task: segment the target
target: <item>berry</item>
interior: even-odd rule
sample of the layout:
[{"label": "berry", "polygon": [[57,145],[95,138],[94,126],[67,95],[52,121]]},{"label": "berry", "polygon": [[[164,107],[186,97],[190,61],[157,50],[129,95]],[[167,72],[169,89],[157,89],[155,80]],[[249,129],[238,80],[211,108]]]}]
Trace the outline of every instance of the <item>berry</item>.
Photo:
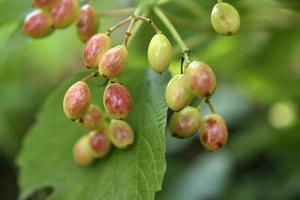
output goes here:
[{"label": "berry", "polygon": [[95,34],[96,34],[99,27],[99,21],[96,9],[92,6],[88,4],[87,4],[83,6],[80,11],[79,17],[77,20],[76,27],[78,35],[81,39],[81,40],[85,42],[86,41]]},{"label": "berry", "polygon": [[108,128],[102,128],[102,129],[90,132],[89,136],[89,140],[92,151],[92,154],[94,158],[101,158],[107,155],[111,147],[111,143],[108,136],[107,129]]},{"label": "berry", "polygon": [[74,120],[83,116],[89,107],[90,106],[91,96],[91,92],[88,86],[85,82],[81,81],[78,81],[69,88],[66,93],[64,97],[63,104],[63,106],[65,114],[69,119]]},{"label": "berry", "polygon": [[77,17],[79,12],[79,5],[78,0],[61,0],[58,5],[53,8],[52,12],[52,16],[54,27],[58,29],[60,28],[64,28],[72,24]]},{"label": "berry", "polygon": [[170,122],[171,132],[174,137],[182,138],[186,138],[191,136],[201,127],[202,123],[201,117],[199,112],[196,108],[189,106],[182,110],[173,114]]},{"label": "berry", "polygon": [[90,142],[89,136],[87,135],[83,136],[76,142],[76,143],[73,148],[73,156],[75,161],[78,165],[85,166],[89,165],[93,162],[94,158],[93,157],[93,153],[89,142]]},{"label": "berry", "polygon": [[40,38],[44,37],[48,35],[53,31],[52,26],[52,21],[51,17],[48,13],[41,10],[36,10],[27,15],[27,16],[24,21],[23,30],[24,33],[28,36],[34,38]]},{"label": "berry", "polygon": [[193,96],[190,91],[186,82],[186,78],[185,75],[179,74],[175,76],[169,81],[169,82],[166,89],[165,95],[167,104],[173,111],[177,111],[180,110],[190,104],[193,99]]},{"label": "berry", "polygon": [[128,148],[133,144],[134,140],[134,134],[129,124],[124,121],[120,120],[115,120],[113,119],[110,124],[109,130],[109,134],[111,142],[118,148],[120,149],[124,149]]},{"label": "berry", "polygon": [[89,130],[94,130],[103,127],[104,121],[104,114],[102,110],[101,110],[99,106],[95,105],[92,104],[88,109],[82,118],[80,118],[79,122],[81,126]]},{"label": "berry", "polygon": [[109,49],[111,45],[111,41],[109,36],[105,34],[101,33],[100,33],[93,36],[87,41],[83,50],[83,57],[84,63],[87,68],[97,68],[99,64],[99,62],[105,52]]},{"label": "berry", "polygon": [[61,0],[32,0],[32,3],[33,7],[39,8],[41,9],[50,10],[57,5],[60,1]]},{"label": "berry", "polygon": [[212,25],[216,32],[220,34],[227,35],[232,35],[236,33],[239,29],[240,25],[240,17],[238,11],[231,5],[227,3],[223,2],[219,3],[217,3],[214,7],[211,14],[211,19]]},{"label": "berry", "polygon": [[220,115],[216,114],[210,114],[205,117],[204,124],[200,132],[200,139],[202,144],[205,148],[207,150],[211,152],[213,152],[222,149],[225,144],[226,144],[228,136],[228,132],[226,124],[224,120]]},{"label": "berry", "polygon": [[128,63],[128,53],[127,48],[123,45],[119,45],[115,47],[110,49],[106,52],[104,54],[100,61],[99,66],[99,72],[102,76],[106,78],[111,79],[118,77],[124,70],[126,67]]},{"label": "berry", "polygon": [[125,118],[128,114],[132,107],[132,100],[131,96],[129,92],[125,87],[118,83],[110,83],[106,88],[103,95],[103,99],[104,107],[107,113],[112,117],[116,119],[121,119]]},{"label": "berry", "polygon": [[204,63],[199,61],[195,61],[191,63],[190,63],[185,73],[186,75],[186,79],[192,93],[198,96],[204,97],[208,97],[212,95],[214,93],[216,86],[216,79],[214,73],[210,67]]},{"label": "berry", "polygon": [[172,58],[172,47],[168,39],[163,34],[159,33],[158,32],[151,40],[148,49],[148,59],[150,66],[155,72],[160,74],[166,70],[169,66],[171,62]]}]

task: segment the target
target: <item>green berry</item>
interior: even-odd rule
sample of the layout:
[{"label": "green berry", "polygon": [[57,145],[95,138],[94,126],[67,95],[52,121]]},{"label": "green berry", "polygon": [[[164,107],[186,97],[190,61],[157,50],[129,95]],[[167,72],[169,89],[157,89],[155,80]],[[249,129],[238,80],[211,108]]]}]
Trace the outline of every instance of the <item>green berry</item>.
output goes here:
[{"label": "green berry", "polygon": [[109,139],[108,132],[107,128],[106,127],[99,130],[94,131],[90,132],[89,136],[89,140],[92,151],[92,154],[94,158],[101,158],[107,155],[111,147],[111,143]]},{"label": "green berry", "polygon": [[91,98],[91,92],[88,86],[85,82],[81,81],[78,81],[69,88],[66,93],[64,97],[63,104],[63,106],[65,114],[69,119],[74,120],[79,118],[83,116],[89,107],[90,106]]},{"label": "green berry", "polygon": [[155,72],[160,74],[164,72],[169,66],[171,62],[172,58],[172,47],[169,41],[166,36],[160,33],[157,33],[151,40],[148,49],[148,59],[150,66]]},{"label": "green berry", "polygon": [[204,120],[204,124],[200,132],[200,138],[201,142],[205,149],[211,152],[214,152],[219,150],[223,148],[227,141],[228,135],[228,131],[227,126],[224,120],[220,115],[216,114],[210,114],[206,116]]},{"label": "green berry", "polygon": [[216,32],[220,34],[227,35],[232,35],[236,33],[239,30],[240,26],[240,17],[238,11],[231,5],[227,3],[223,2],[219,3],[217,3],[214,7],[211,14],[211,19],[212,25]]},{"label": "green berry", "polygon": [[187,84],[185,75],[179,74],[175,76],[169,81],[169,82],[166,89],[165,96],[167,104],[173,111],[177,111],[182,109],[190,104],[193,99],[193,96],[190,91]]},{"label": "green berry", "polygon": [[58,29],[67,27],[73,23],[77,17],[79,13],[79,5],[78,0],[61,0],[58,5],[53,8],[52,11],[52,16],[54,27]]},{"label": "green berry", "polygon": [[53,31],[52,26],[52,21],[51,17],[47,12],[40,10],[36,10],[27,15],[27,16],[24,21],[23,28],[23,32],[28,36],[34,38],[40,38],[44,37],[48,35]]},{"label": "green berry", "polygon": [[82,53],[84,63],[87,68],[97,68],[99,64],[100,60],[105,52],[109,49],[111,45],[111,41],[109,36],[105,34],[101,33],[100,33],[91,37],[86,43],[83,50],[83,55]]},{"label": "green berry", "polygon": [[99,63],[99,73],[104,77],[109,79],[113,79],[118,77],[125,69],[128,63],[128,53],[127,48],[123,45],[119,45],[115,47],[110,49],[106,52],[104,54],[101,59]]},{"label": "green berry", "polygon": [[124,149],[128,148],[133,144],[134,140],[134,134],[132,129],[129,124],[124,121],[120,120],[112,120],[109,127],[109,134],[111,142],[118,148],[120,149]]},{"label": "green berry", "polygon": [[129,92],[125,87],[118,83],[110,83],[106,88],[103,95],[103,99],[104,107],[107,113],[113,118],[118,119],[122,119],[126,117],[130,111],[132,107],[132,100],[131,96]]},{"label": "green berry", "polygon": [[93,162],[94,158],[93,156],[93,152],[90,145],[90,139],[88,135],[84,135],[86,136],[82,136],[76,143],[73,148],[73,156],[76,163],[81,166],[85,166],[89,165]]},{"label": "green berry", "polygon": [[173,114],[171,118],[170,125],[172,135],[179,138],[186,138],[191,136],[200,128],[202,124],[202,120],[200,114],[200,113],[196,108],[188,106],[182,110]]},{"label": "green berry", "polygon": [[32,3],[33,7],[40,8],[38,9],[50,10],[57,5],[60,1],[61,0],[32,0]]},{"label": "green berry", "polygon": [[79,16],[77,20],[76,27],[78,35],[81,39],[81,40],[85,42],[86,41],[95,34],[97,33],[99,26],[99,20],[96,9],[91,5],[87,4],[81,8]]},{"label": "green berry", "polygon": [[91,130],[99,129],[99,128],[103,127],[105,118],[104,113],[99,106],[91,104],[87,111],[86,112],[83,116],[84,117],[81,117],[79,121],[80,125],[86,129]]},{"label": "green berry", "polygon": [[204,63],[199,61],[195,61],[191,63],[190,63],[185,73],[187,82],[192,93],[198,96],[205,97],[207,97],[211,96],[214,92],[216,87],[216,79],[214,73],[210,67]]}]

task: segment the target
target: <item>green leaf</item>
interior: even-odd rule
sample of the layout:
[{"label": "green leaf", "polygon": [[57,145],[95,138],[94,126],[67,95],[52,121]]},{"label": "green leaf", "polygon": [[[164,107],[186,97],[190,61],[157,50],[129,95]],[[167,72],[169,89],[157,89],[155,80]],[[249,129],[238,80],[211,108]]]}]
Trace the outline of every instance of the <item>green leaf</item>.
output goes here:
[{"label": "green leaf", "polygon": [[[77,75],[76,77],[62,86],[53,93],[43,107],[36,123],[25,140],[21,153],[18,159],[18,163],[20,170],[20,178],[19,182],[22,193],[30,193],[26,190],[34,191],[32,188],[40,189],[41,186],[46,186],[53,187],[54,190],[48,199],[62,199],[66,200],[71,199],[128,199],[132,200],[137,199],[154,199],[155,193],[161,189],[164,174],[166,169],[165,156],[165,131],[167,107],[164,98],[164,92],[169,76],[167,73],[161,76],[144,70],[131,70],[127,69],[126,76],[120,82],[124,84],[132,94],[134,102],[134,107],[128,118],[129,123],[132,125],[136,135],[136,140],[133,147],[128,150],[120,150],[114,149],[106,158],[96,161],[91,167],[80,167],[75,164],[72,157],[72,149],[73,145],[80,136],[86,132],[65,118],[62,108],[62,101],[64,94],[69,86],[76,81],[88,74],[86,73]],[[99,88],[101,81],[97,78],[88,82],[93,93],[93,103],[99,104],[102,97],[103,88]]]}]

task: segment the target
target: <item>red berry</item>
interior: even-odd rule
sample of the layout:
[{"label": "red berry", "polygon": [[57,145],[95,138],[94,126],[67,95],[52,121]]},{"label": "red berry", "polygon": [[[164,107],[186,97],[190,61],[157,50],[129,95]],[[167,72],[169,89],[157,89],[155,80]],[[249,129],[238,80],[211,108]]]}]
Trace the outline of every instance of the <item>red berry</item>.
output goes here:
[{"label": "red berry", "polygon": [[84,115],[84,116],[80,118],[79,122],[81,126],[89,130],[93,130],[97,129],[102,128],[105,122],[104,119],[104,114],[100,107],[92,104],[88,109]]},{"label": "red berry", "polygon": [[133,144],[134,140],[134,134],[132,129],[128,123],[124,121],[120,120],[112,120],[109,127],[109,134],[111,141],[116,147],[120,149],[124,149],[128,148]]},{"label": "red berry", "polygon": [[27,36],[35,38],[40,38],[44,37],[48,35],[53,31],[52,26],[52,21],[51,17],[48,13],[41,10],[36,10],[27,15],[27,16],[25,19],[23,27],[23,31]]},{"label": "red berry", "polygon": [[101,158],[108,154],[109,151],[111,147],[111,143],[108,136],[107,129],[105,128],[102,129],[94,131],[89,134],[90,140],[90,145],[93,153],[93,157],[97,158]]},{"label": "red berry", "polygon": [[132,100],[131,96],[129,92],[125,87],[118,83],[110,83],[106,88],[104,92],[103,99],[104,106],[107,113],[112,117],[116,119],[120,119],[125,118],[128,114],[132,107]]},{"label": "red berry", "polygon": [[48,10],[50,10],[57,5],[60,1],[61,0],[32,0],[32,5],[37,8]]},{"label": "red berry", "polygon": [[73,148],[73,156],[75,161],[78,165],[85,166],[90,165],[93,161],[94,160],[93,153],[91,147],[89,143],[90,140],[88,135],[84,135],[86,136],[82,136],[76,143]]},{"label": "red berry", "polygon": [[72,24],[77,17],[79,12],[79,5],[78,0],[61,0],[59,4],[53,8],[52,12],[52,16],[54,27],[58,29],[60,28],[64,28]]}]

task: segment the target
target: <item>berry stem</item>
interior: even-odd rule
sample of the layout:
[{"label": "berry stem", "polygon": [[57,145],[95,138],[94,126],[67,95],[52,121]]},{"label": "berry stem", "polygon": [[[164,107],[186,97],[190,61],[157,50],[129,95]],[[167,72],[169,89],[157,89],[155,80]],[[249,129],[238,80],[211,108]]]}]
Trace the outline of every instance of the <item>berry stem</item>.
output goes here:
[{"label": "berry stem", "polygon": [[205,98],[202,98],[200,102],[197,107],[197,111],[198,109],[199,111],[203,108],[202,107],[206,100]]},{"label": "berry stem", "polygon": [[111,35],[112,31],[113,32],[124,25],[129,22],[132,18],[130,15],[129,17],[128,17],[125,19],[121,21],[114,26],[110,28],[107,30],[107,34],[108,36]]},{"label": "berry stem", "polygon": [[128,46],[128,43],[130,36],[133,34],[131,33],[135,23],[136,23],[137,19],[134,15],[132,17],[131,15],[131,20],[127,30],[125,34],[124,41],[125,42],[123,42],[126,47]]},{"label": "berry stem", "polygon": [[85,82],[94,77],[95,77],[99,76],[99,72],[93,72],[83,78],[83,79],[80,80],[84,82]]},{"label": "berry stem", "polygon": [[209,107],[210,111],[214,114],[216,114],[216,112],[213,106],[209,97],[207,97],[206,99],[205,97],[205,102]]},{"label": "berry stem", "polygon": [[134,8],[122,8],[124,9],[120,9],[108,11],[99,11],[98,13],[98,17],[112,17],[125,16],[132,15],[134,12]]},{"label": "berry stem", "polygon": [[154,29],[156,33],[161,33],[160,29],[159,29],[153,21],[152,19],[142,16],[136,16],[136,19],[141,20],[146,22]]},{"label": "berry stem", "polygon": [[157,16],[164,24],[169,30],[172,35],[178,44],[181,49],[183,53],[184,59],[186,63],[186,67],[191,62],[189,58],[189,55],[190,51],[186,44],[185,44],[183,40],[173,25],[167,17],[163,12],[162,10],[157,7],[155,7],[154,10],[154,12]]}]

